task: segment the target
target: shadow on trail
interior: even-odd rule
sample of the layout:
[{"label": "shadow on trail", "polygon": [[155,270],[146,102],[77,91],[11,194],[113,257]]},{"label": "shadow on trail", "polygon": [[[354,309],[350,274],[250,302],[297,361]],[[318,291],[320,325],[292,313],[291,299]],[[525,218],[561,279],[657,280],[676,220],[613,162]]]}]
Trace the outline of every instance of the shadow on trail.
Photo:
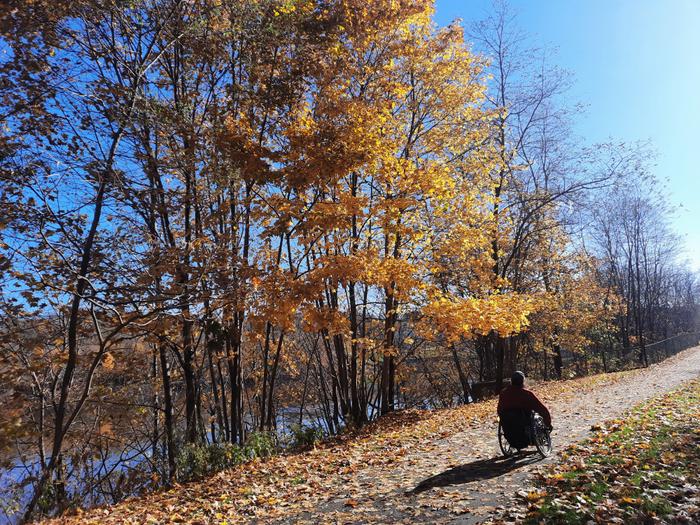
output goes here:
[{"label": "shadow on trail", "polygon": [[452,468],[422,481],[412,490],[407,493],[409,495],[418,494],[432,488],[443,487],[453,485],[464,484],[476,481],[495,478],[514,470],[541,460],[541,456],[536,452],[528,452],[520,453],[510,457],[501,456],[488,459],[479,460]]}]

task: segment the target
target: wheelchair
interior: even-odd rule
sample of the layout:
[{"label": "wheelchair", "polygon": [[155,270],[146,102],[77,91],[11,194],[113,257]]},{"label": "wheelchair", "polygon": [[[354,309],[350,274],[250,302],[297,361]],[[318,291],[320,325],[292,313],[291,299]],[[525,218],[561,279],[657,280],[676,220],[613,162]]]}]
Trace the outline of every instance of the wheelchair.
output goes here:
[{"label": "wheelchair", "polygon": [[552,451],[552,442],[550,432],[540,415],[532,411],[528,412],[523,410],[506,411],[499,419],[498,435],[499,447],[504,456],[509,457],[530,446],[534,446],[543,458],[549,456]]}]

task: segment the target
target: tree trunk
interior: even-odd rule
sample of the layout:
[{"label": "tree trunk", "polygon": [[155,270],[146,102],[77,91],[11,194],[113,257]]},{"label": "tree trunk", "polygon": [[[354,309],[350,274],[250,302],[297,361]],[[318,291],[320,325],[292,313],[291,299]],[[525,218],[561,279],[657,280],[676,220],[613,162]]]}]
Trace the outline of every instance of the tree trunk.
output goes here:
[{"label": "tree trunk", "polygon": [[462,367],[456,348],[454,344],[449,344],[450,348],[453,358],[458,374],[463,393],[463,403],[467,404],[473,399],[471,394],[471,390],[469,384],[468,379],[465,374]]},{"label": "tree trunk", "polygon": [[169,484],[175,480],[177,473],[176,468],[175,457],[174,420],[172,398],[170,378],[168,364],[166,344],[160,341],[159,346],[160,364],[163,387],[164,411],[164,419],[167,451]]},{"label": "tree trunk", "polygon": [[55,409],[54,434],[50,458],[45,468],[42,472],[31,499],[26,509],[23,520],[29,521],[39,498],[43,495],[46,485],[53,476],[62,452],[63,441],[68,430],[68,425],[64,423],[68,414],[69,395],[74,372],[78,362],[78,344],[77,340],[81,301],[87,285],[87,278],[92,258],[93,247],[101,217],[106,190],[108,174],[105,174],[99,185],[96,196],[94,210],[90,228],[82,247],[79,270],[75,285],[69,316],[67,331],[67,347],[68,355],[62,378],[58,402]]}]

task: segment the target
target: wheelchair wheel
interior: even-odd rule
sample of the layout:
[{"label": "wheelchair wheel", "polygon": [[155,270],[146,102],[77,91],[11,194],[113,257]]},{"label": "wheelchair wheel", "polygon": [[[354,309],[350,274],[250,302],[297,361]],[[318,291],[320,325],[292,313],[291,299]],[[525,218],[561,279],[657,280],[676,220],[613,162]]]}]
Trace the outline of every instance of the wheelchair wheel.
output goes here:
[{"label": "wheelchair wheel", "polygon": [[508,442],[504,435],[501,422],[499,420],[498,433],[498,437],[499,445],[500,449],[504,456],[508,457],[514,455],[517,451],[517,449],[513,448]]},{"label": "wheelchair wheel", "polygon": [[552,451],[552,446],[551,435],[542,418],[539,414],[533,414],[532,421],[532,431],[533,443],[540,454],[544,457],[546,457],[550,455]]}]

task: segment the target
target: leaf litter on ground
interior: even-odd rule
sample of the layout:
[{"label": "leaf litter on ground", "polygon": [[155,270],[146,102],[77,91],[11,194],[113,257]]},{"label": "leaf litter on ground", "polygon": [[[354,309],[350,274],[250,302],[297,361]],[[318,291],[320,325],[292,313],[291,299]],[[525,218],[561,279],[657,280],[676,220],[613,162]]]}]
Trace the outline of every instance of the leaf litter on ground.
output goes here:
[{"label": "leaf litter on ground", "polygon": [[[207,479],[174,486],[170,489],[127,500],[114,506],[85,510],[60,517],[60,523],[142,523],[146,522],[215,523],[241,523],[279,520],[312,511],[324,502],[341,497],[342,503],[338,511],[342,514],[362,512],[363,504],[389,492],[381,489],[381,478],[391,476],[394,463],[401,460],[410,466],[409,454],[423,453],[428,454],[436,441],[495,421],[495,399],[449,409],[429,410],[409,409],[390,414],[359,429],[325,441],[308,451],[286,453],[263,459],[258,459],[218,473]],[[596,375],[558,382],[542,383],[537,386],[538,395],[545,401],[579,396],[583,391],[613,384],[636,370],[617,373]],[[375,489],[356,483],[358,471],[370,469],[372,478],[380,483],[373,483]],[[456,513],[466,512],[465,501],[447,503],[443,501],[433,505],[454,507]]]}]

